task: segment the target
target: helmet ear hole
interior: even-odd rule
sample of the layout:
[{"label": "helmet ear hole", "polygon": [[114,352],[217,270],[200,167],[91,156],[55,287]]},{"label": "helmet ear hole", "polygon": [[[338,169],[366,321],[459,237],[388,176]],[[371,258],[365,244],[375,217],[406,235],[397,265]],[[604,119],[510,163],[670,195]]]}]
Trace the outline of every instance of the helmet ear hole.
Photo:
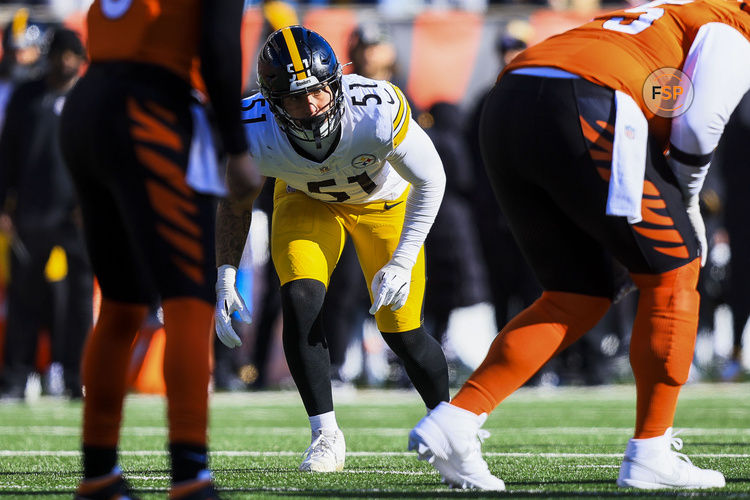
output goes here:
[{"label": "helmet ear hole", "polygon": [[[330,44],[319,34],[300,26],[291,26],[276,31],[269,36],[260,52],[257,71],[259,87],[262,95],[266,98],[278,124],[286,133],[302,140],[315,141],[332,133],[338,128],[344,109],[342,86],[342,68]],[[331,90],[332,103],[325,111],[315,116],[310,120],[294,120],[283,108],[283,97],[312,90],[327,85]]]}]

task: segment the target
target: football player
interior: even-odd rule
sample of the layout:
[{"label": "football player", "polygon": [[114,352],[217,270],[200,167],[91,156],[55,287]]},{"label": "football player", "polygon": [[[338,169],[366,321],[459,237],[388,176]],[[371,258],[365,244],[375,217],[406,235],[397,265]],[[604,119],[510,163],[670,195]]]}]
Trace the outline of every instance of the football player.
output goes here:
[{"label": "football player", "polygon": [[[243,117],[251,154],[263,175],[276,178],[271,241],[272,258],[281,283],[284,352],[309,417],[313,437],[299,470],[320,472],[341,471],[345,461],[345,443],[333,410],[327,346],[319,316],[329,279],[342,250],[346,234],[352,238],[366,282],[371,284],[372,312],[387,344],[403,360],[407,373],[430,410],[449,397],[446,359],[438,343],[424,331],[421,314],[425,283],[423,244],[441,203],[445,182],[441,161],[429,138],[413,119],[404,93],[390,83],[342,73],[342,67],[328,42],[318,34],[300,26],[290,26],[270,34],[258,57],[259,93],[243,100]],[[229,314],[245,308],[235,290],[235,276],[250,221],[250,206],[226,201],[219,205],[217,220],[217,262],[218,266],[216,328],[220,340],[231,348],[242,343],[233,330]]]},{"label": "football player", "polygon": [[68,97],[61,119],[61,143],[67,166],[71,170],[81,203],[88,249],[103,295],[99,319],[84,348],[82,373],[85,395],[83,414],[83,475],[76,497],[83,499],[129,498],[129,492],[116,459],[128,364],[134,339],[153,302],[161,299],[166,333],[164,360],[172,483],[169,498],[216,498],[208,466],[206,443],[210,347],[215,296],[214,222],[215,206],[213,197],[223,186],[201,180],[220,177],[209,160],[213,153],[202,107],[193,104],[191,70],[199,59],[205,87],[215,111],[221,137],[230,159],[227,168],[231,196],[240,198],[256,187],[259,179],[248,154],[237,101],[241,97],[240,32],[243,1],[204,2],[197,0],[95,0],[87,14],[88,44],[92,65]]},{"label": "football player", "polygon": [[410,432],[409,447],[431,462],[452,486],[504,490],[503,481],[491,474],[479,451],[478,432],[488,413],[536,372],[545,362],[582,336],[604,315],[619,290],[612,273],[612,257],[624,265],[640,291],[638,310],[632,331],[630,357],[637,390],[635,433],[627,445],[617,481],[618,486],[640,488],[712,488],[726,485],[722,473],[700,468],[676,451],[683,445],[671,430],[679,392],[689,374],[697,328],[699,297],[696,287],[701,262],[706,256],[705,232],[698,205],[698,194],[725,124],[750,83],[750,3],[718,0],[661,0],[602,16],[578,28],[553,37],[521,53],[502,73],[485,106],[480,125],[481,152],[493,187],[515,237],[543,287],[543,295],[501,330],[486,358],[450,403],[441,403]]}]

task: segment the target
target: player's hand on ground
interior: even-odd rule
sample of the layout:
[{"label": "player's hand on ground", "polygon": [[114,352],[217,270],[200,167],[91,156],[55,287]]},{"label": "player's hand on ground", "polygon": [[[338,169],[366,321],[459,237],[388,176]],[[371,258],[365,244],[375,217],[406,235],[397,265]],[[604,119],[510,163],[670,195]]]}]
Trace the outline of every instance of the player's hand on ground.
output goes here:
[{"label": "player's hand on ground", "polygon": [[373,315],[383,306],[391,306],[391,310],[395,311],[403,307],[407,300],[410,291],[411,271],[411,266],[407,266],[390,261],[377,272],[374,277],[371,285],[371,289],[373,294],[373,304],[369,311]]},{"label": "player's hand on ground", "polygon": [[215,313],[215,327],[217,335],[220,341],[229,348],[233,348],[241,345],[242,341],[233,328],[231,316],[233,312],[237,311],[241,320],[250,324],[252,318],[242,298],[236,288],[236,277],[237,269],[230,265],[223,265],[218,268],[218,274],[216,286],[217,301]]}]

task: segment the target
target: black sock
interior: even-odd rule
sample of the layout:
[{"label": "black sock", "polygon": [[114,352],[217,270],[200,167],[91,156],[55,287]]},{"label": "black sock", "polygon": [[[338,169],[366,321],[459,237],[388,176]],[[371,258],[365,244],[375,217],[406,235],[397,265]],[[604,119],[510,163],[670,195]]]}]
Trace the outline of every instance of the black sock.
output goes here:
[{"label": "black sock", "polygon": [[436,407],[440,402],[449,400],[449,385],[447,363],[445,356],[438,342],[420,327],[411,331],[399,333],[387,333],[381,332],[383,338],[391,349],[403,361],[405,369],[412,383],[429,409]]},{"label": "black sock", "polygon": [[196,478],[198,474],[201,470],[207,469],[207,446],[181,443],[170,443],[169,448],[171,460],[171,468],[172,482],[175,483]]},{"label": "black sock", "polygon": [[328,348],[323,333],[320,318],[320,312],[326,292],[324,284],[318,280],[308,279],[298,279],[281,286],[281,295],[283,318],[283,344],[286,360],[306,410],[310,416],[328,412],[333,410],[330,374],[330,360]]},{"label": "black sock", "polygon": [[117,463],[117,447],[104,447],[88,446],[84,445],[82,448],[83,456],[84,479],[93,478],[110,474]]}]

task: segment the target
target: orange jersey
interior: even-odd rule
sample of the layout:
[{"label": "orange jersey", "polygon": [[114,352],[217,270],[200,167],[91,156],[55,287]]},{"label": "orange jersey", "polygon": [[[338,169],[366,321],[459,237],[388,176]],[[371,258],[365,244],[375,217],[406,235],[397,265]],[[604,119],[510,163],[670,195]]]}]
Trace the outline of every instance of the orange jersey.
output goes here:
[{"label": "orange jersey", "polygon": [[562,69],[602,86],[627,93],[639,104],[649,122],[650,130],[663,142],[668,137],[670,120],[656,116],[645,105],[642,92],[648,76],[655,70],[666,67],[682,69],[689,50],[700,28],[707,23],[717,22],[731,26],[750,40],[750,4],[726,0],[658,0],[637,7],[609,13],[579,27],[552,37],[524,51],[505,68],[502,74],[522,67],[550,67]]},{"label": "orange jersey", "polygon": [[92,61],[128,61],[155,64],[169,69],[188,81],[191,81],[191,69],[198,54],[199,32],[199,20],[201,0],[95,0],[89,10],[87,18],[89,55]]}]

